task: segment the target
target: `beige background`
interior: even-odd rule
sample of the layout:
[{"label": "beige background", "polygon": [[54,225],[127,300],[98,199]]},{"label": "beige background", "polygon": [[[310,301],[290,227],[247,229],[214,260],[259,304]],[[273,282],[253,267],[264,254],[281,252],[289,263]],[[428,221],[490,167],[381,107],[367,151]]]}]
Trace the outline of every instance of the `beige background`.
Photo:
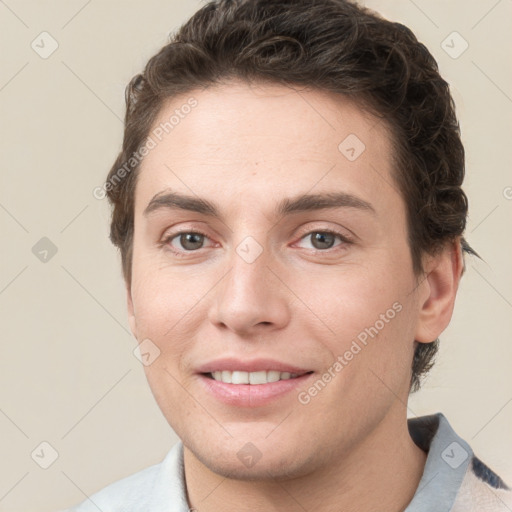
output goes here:
[{"label": "beige background", "polygon": [[[121,144],[125,84],[166,41],[166,37],[203,3],[189,0],[146,1],[68,0],[0,0],[0,38],[1,180],[0,197],[1,253],[0,300],[2,343],[0,362],[0,511],[54,511],[77,502],[109,483],[161,460],[176,439],[154,402],[138,360],[131,354],[136,344],[128,329],[119,258],[107,239],[109,213],[106,201],[93,198],[92,190],[102,182]],[[453,87],[467,153],[467,178],[465,188],[471,202],[467,238],[486,260],[469,259],[452,322],[443,335],[439,361],[421,392],[410,400],[410,416],[443,411],[459,434],[470,443],[478,455],[512,484],[512,335],[512,251],[511,98],[512,0],[369,0],[366,4],[411,27],[437,58],[442,72]],[[470,44],[467,50],[455,60],[440,45],[455,30]],[[33,40],[41,46],[40,32],[47,31],[60,45],[46,60],[30,47]],[[43,263],[31,249],[45,236],[58,248],[56,254]],[[45,440],[59,453],[56,462],[44,470],[35,461],[48,462],[52,450],[38,445]],[[452,52],[462,49],[462,40],[453,35],[447,40]],[[52,48],[46,38],[42,50]]]}]

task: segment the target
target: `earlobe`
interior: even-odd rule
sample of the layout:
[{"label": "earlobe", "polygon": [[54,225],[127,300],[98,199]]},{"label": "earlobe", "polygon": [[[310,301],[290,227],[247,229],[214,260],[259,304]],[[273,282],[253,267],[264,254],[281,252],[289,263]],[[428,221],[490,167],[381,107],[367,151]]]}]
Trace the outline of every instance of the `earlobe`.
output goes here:
[{"label": "earlobe", "polygon": [[127,282],[126,286],[127,306],[129,325],[132,333],[136,339],[138,339],[137,332],[136,320],[133,302],[130,283],[129,285]]},{"label": "earlobe", "polygon": [[445,249],[437,255],[431,258],[426,266],[426,276],[424,285],[428,291],[427,296],[419,306],[420,310],[415,340],[424,343],[429,343],[437,339],[448,325],[452,316],[457,291],[464,265],[460,241],[458,238],[457,240],[447,245]]}]

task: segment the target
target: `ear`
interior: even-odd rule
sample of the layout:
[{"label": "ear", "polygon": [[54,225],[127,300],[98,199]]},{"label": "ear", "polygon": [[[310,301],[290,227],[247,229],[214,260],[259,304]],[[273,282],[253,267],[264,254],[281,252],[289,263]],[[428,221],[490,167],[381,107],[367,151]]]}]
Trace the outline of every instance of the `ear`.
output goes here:
[{"label": "ear", "polygon": [[437,339],[448,325],[451,319],[458,287],[464,268],[464,264],[460,237],[453,242],[450,242],[439,254],[429,257],[425,265],[426,278],[423,284],[425,286],[426,292],[422,298],[420,304],[419,318],[415,336],[416,342],[429,343]]},{"label": "ear", "polygon": [[127,306],[129,325],[132,333],[137,340],[138,340],[137,326],[131,290],[131,285],[126,282],[126,288]]}]

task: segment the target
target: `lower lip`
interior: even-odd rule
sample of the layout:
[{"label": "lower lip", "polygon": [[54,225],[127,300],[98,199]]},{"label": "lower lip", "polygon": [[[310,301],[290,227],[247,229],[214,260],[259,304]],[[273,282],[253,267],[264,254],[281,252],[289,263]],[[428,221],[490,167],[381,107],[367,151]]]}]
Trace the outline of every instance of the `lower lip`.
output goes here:
[{"label": "lower lip", "polygon": [[264,384],[230,384],[215,380],[203,374],[199,375],[200,380],[206,389],[213,397],[226,404],[239,407],[254,407],[263,406],[283,397],[297,389],[299,386],[303,387],[306,381],[314,376],[312,372],[295,378]]}]

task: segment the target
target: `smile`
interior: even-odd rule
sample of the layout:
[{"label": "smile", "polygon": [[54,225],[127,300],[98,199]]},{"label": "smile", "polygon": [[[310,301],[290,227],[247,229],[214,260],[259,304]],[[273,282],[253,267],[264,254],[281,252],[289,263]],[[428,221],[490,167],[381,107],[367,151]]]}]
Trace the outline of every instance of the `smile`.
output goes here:
[{"label": "smile", "polygon": [[294,400],[298,392],[305,387],[315,376],[314,372],[293,373],[274,370],[260,370],[251,372],[240,370],[224,370],[199,374],[199,382],[208,396],[229,406],[246,408],[267,406],[280,400]]},{"label": "smile", "polygon": [[253,372],[235,370],[235,371],[224,370],[211,372],[207,375],[219,382],[222,382],[228,384],[245,384],[258,385],[272,383],[284,380],[294,379],[300,376],[298,373],[283,372],[272,370],[253,371]]}]

